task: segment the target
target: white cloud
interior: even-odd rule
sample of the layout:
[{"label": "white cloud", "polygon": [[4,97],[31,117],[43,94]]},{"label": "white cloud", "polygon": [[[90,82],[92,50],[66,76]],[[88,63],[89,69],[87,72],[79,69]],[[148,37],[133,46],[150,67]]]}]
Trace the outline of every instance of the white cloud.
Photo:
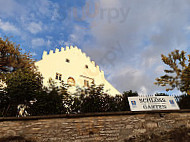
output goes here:
[{"label": "white cloud", "polygon": [[39,0],[38,3],[36,3],[39,9],[39,11],[41,14],[46,15],[50,13],[50,9],[49,9],[52,3],[48,0]]},{"label": "white cloud", "polygon": [[27,28],[31,33],[35,34],[42,31],[42,23],[38,23],[32,22],[28,25],[28,28]]},{"label": "white cloud", "polygon": [[155,68],[155,73],[159,75],[163,75],[164,71],[164,69],[165,69],[163,65],[160,65]]},{"label": "white cloud", "polygon": [[26,12],[25,9],[25,7],[22,7],[22,6],[18,4],[19,3],[13,0],[7,0],[3,1],[5,0],[0,0],[0,11],[1,17],[11,16],[15,16],[15,14],[22,14]]},{"label": "white cloud", "polygon": [[147,90],[145,86],[143,86],[139,89],[141,90],[137,93],[141,96],[142,96],[151,95],[147,93]]},{"label": "white cloud", "polygon": [[50,39],[48,39],[47,44],[48,47],[50,47],[52,43]]},{"label": "white cloud", "polygon": [[[187,0],[175,1],[177,0],[166,0],[168,1],[160,0],[155,1],[147,0],[142,0],[139,4],[138,0],[99,0],[99,10],[105,10],[104,15],[97,15],[93,19],[85,21],[89,23],[91,28],[90,31],[93,40],[85,41],[83,45],[85,51],[104,69],[107,74],[109,80],[121,91],[129,90],[130,89],[140,91],[144,90],[144,93],[150,94],[159,89],[164,91],[164,88],[161,89],[154,85],[155,78],[159,76],[163,68],[161,66],[161,53],[166,55],[175,49],[186,50],[190,42],[184,29],[189,24],[190,2]],[[123,17],[121,9],[130,11]],[[117,16],[107,14],[112,12],[117,11]],[[125,22],[120,22],[121,18],[125,18]]]},{"label": "white cloud", "polygon": [[58,13],[59,8],[60,8],[58,4],[53,4],[53,9],[54,9],[52,13],[51,20],[53,20],[53,21],[60,17],[59,12]]},{"label": "white cloud", "polygon": [[46,44],[43,38],[36,38],[32,40],[32,46],[33,48],[38,47],[45,46]]},{"label": "white cloud", "polygon": [[1,29],[5,32],[14,33],[15,34],[19,34],[20,33],[19,29],[12,24],[8,22],[3,22],[0,18],[0,29]]},{"label": "white cloud", "polygon": [[35,9],[37,12],[35,14],[40,17],[45,17],[50,19],[51,20],[56,20],[60,16],[58,12],[59,6],[56,2],[53,2],[49,0],[40,0],[36,1],[29,1],[30,6],[32,3],[33,9]]},{"label": "white cloud", "polygon": [[190,26],[189,26],[185,28],[185,30],[190,31]]},{"label": "white cloud", "polygon": [[36,52],[32,52],[29,54],[33,56],[33,57],[37,55]]},{"label": "white cloud", "polygon": [[65,46],[69,46],[74,45],[72,42],[68,41],[65,42],[64,41],[62,45]]}]

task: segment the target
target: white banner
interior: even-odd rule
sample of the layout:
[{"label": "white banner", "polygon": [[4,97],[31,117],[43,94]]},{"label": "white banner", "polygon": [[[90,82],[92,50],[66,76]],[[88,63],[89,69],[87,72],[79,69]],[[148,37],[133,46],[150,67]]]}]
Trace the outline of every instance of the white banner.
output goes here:
[{"label": "white banner", "polygon": [[128,97],[128,99],[131,111],[142,111],[159,110],[179,110],[178,104],[176,102],[174,98],[175,97],[169,96],[147,96],[143,97]]}]

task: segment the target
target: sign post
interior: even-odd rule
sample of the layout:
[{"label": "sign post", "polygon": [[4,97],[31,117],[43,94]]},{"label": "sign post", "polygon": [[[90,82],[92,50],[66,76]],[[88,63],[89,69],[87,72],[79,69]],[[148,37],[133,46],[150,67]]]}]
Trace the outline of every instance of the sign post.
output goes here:
[{"label": "sign post", "polygon": [[176,102],[174,97],[170,96],[145,96],[143,97],[128,97],[128,99],[131,111],[143,111],[160,110],[179,110],[178,104]]}]

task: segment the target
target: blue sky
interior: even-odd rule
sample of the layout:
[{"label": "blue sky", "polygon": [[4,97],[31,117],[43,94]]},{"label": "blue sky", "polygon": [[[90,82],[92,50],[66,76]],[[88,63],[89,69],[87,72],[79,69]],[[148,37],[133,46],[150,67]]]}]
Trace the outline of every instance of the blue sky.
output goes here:
[{"label": "blue sky", "polygon": [[[26,0],[0,0],[0,37],[6,36],[11,37],[11,40],[21,45],[23,52],[31,52],[35,60],[40,60],[44,50],[48,51],[52,49],[64,47],[67,45],[76,45],[89,55],[105,72],[107,79],[118,89],[122,92],[128,90],[138,91],[141,94],[152,94],[156,92],[163,92],[164,88],[158,87],[153,84],[155,78],[163,74],[163,70],[166,66],[161,61],[160,54],[167,54],[175,49],[184,50],[189,53],[190,25],[190,0],[131,0]],[[180,92],[174,91],[168,93],[178,93]]]}]

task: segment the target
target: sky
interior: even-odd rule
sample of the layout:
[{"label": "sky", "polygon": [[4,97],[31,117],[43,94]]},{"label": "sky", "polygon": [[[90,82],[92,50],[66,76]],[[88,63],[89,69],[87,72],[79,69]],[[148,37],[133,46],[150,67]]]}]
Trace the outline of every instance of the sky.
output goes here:
[{"label": "sky", "polygon": [[[0,0],[0,37],[8,36],[11,41],[15,42],[21,46],[23,52],[31,52],[32,57],[37,61],[41,59],[43,51],[56,50],[54,49],[72,45],[78,47],[95,61],[105,73],[106,79],[116,88],[121,92],[131,90],[136,91],[141,95],[149,95],[158,92],[164,92],[165,88],[154,85],[155,79],[164,74],[163,70],[168,67],[161,62],[161,54],[166,55],[176,49],[183,50],[189,53],[190,37],[190,0],[102,0],[18,0]],[[180,94],[177,89],[168,93]]]}]

